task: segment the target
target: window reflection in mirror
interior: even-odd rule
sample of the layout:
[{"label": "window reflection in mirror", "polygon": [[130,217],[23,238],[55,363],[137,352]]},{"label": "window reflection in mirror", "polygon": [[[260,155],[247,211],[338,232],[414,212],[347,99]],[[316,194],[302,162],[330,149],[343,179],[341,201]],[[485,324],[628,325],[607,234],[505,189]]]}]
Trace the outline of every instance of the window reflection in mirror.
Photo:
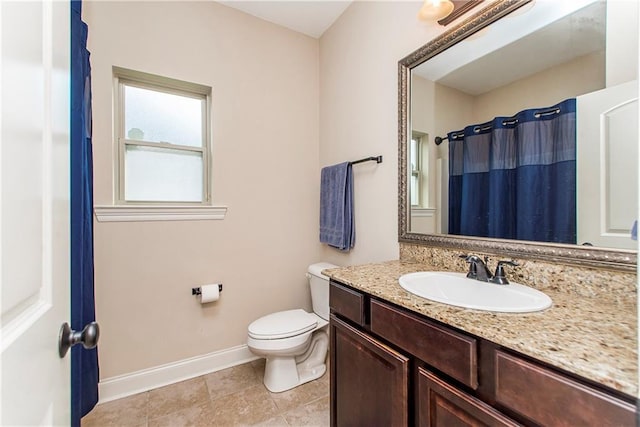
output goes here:
[{"label": "window reflection in mirror", "polygon": [[428,158],[426,162],[424,157],[428,152],[422,150],[423,145],[429,142],[426,134],[422,134],[414,131],[411,139],[410,156],[410,180],[411,186],[410,190],[411,194],[411,205],[418,208],[423,207],[423,201],[428,200],[428,189],[423,187],[424,176],[428,174],[428,170],[423,169],[423,165],[428,164]]}]

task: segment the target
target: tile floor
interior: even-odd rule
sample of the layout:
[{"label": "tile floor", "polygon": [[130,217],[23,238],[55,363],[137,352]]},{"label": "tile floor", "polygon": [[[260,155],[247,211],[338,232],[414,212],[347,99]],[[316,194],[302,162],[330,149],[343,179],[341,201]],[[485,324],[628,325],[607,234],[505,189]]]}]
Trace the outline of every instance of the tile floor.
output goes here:
[{"label": "tile floor", "polygon": [[227,426],[250,425],[273,426],[329,426],[329,379],[328,370],[323,377],[288,391],[280,393],[271,393],[263,386],[264,358],[255,361],[121,399],[97,405],[95,409],[82,419],[82,427],[100,427],[115,426],[119,427],[194,426]]}]

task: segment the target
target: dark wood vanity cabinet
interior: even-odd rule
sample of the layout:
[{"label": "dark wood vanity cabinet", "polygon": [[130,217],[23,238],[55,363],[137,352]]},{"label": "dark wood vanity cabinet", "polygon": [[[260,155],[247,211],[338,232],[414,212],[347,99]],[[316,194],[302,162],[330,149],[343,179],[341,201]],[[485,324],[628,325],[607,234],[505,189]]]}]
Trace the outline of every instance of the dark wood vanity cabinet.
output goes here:
[{"label": "dark wood vanity cabinet", "polygon": [[515,426],[520,425],[543,426],[635,426],[636,410],[630,399],[625,399],[483,339],[459,331],[406,309],[398,307],[332,280],[330,290],[331,426]]}]

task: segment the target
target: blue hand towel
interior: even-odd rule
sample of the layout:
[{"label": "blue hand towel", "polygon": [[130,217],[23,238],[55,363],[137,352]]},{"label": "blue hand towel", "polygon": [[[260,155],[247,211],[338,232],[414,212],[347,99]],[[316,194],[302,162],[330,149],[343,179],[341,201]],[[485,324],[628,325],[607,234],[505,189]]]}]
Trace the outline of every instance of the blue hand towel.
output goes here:
[{"label": "blue hand towel", "polygon": [[353,187],[352,166],[348,161],[340,164],[326,167],[321,170],[320,217],[320,242],[324,243],[343,251],[349,251],[355,244],[355,228],[353,212]]}]

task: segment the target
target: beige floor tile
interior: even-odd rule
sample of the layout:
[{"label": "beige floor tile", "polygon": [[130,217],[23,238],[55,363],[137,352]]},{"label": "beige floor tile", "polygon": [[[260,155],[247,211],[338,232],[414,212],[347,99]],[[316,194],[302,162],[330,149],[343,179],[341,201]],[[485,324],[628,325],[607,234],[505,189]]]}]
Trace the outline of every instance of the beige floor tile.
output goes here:
[{"label": "beige floor tile", "polygon": [[83,418],[81,423],[82,427],[109,427],[113,426],[122,427],[136,427],[146,425],[147,419],[147,412],[148,394],[146,392],[98,405],[88,414]]},{"label": "beige floor tile", "polygon": [[209,396],[205,382],[202,376],[190,380],[184,381],[160,388],[149,391],[148,418],[153,419],[195,406],[203,405],[209,403]]},{"label": "beige floor tile", "polygon": [[204,378],[211,398],[214,399],[222,397],[253,387],[262,383],[262,377],[258,377],[250,362],[249,363],[237,366],[205,375]]},{"label": "beige floor tile", "polygon": [[266,358],[261,358],[250,362],[250,364],[256,374],[256,376],[262,380],[264,376],[266,362]]},{"label": "beige floor tile", "polygon": [[223,425],[227,426],[236,425],[251,425],[268,420],[279,414],[278,408],[263,385],[259,385],[219,398],[212,400],[213,414],[217,425]]},{"label": "beige floor tile", "polygon": [[288,427],[288,425],[285,420],[282,416],[278,416],[259,423],[253,425],[254,427],[258,426],[261,427]]},{"label": "beige floor tile", "polygon": [[271,397],[275,402],[281,412],[286,412],[316,400],[322,397],[329,395],[329,390],[328,383],[321,381],[313,381],[280,393],[270,393]]},{"label": "beige floor tile", "polygon": [[197,427],[203,427],[212,426],[214,418],[210,403],[199,405],[191,406],[182,410],[177,411],[159,418],[150,419],[148,423],[148,427],[184,427],[188,426]]},{"label": "beige floor tile", "polygon": [[325,376],[329,376],[330,370],[330,358],[328,354],[325,361],[326,365],[326,369]]},{"label": "beige floor tile", "polygon": [[307,426],[324,427],[329,426],[330,421],[329,412],[329,396],[327,396],[295,409],[282,415],[290,426]]},{"label": "beige floor tile", "polygon": [[262,383],[265,363],[263,358],[246,364],[122,399],[99,405],[82,420],[82,427],[102,427],[217,426],[237,426],[254,425],[292,427],[304,425],[326,426],[329,422],[329,374],[325,375],[319,379],[282,393],[269,393]]},{"label": "beige floor tile", "polygon": [[327,384],[329,384],[330,380],[330,368],[328,363],[327,362],[326,369],[326,370],[322,377],[321,376],[318,380],[319,382],[323,382]]}]

